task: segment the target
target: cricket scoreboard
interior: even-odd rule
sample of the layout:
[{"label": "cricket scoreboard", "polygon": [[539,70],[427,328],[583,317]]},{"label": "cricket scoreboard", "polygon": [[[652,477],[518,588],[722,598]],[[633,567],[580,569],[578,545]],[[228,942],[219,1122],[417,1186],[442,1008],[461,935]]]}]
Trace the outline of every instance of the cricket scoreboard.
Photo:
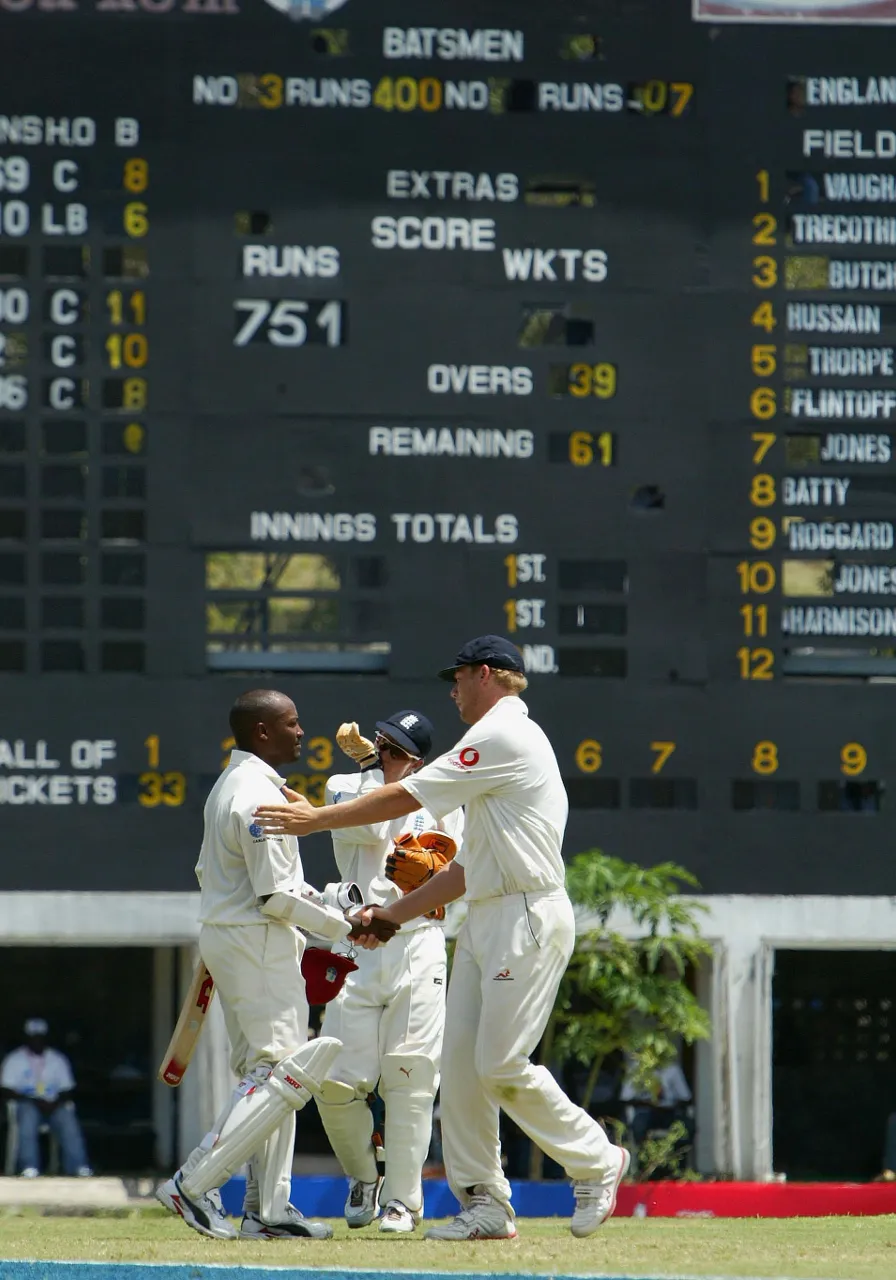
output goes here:
[{"label": "cricket scoreboard", "polygon": [[[473,634],[501,632],[520,645],[530,679],[527,701],[556,748],[571,801],[567,853],[593,847],[641,861],[678,860],[711,892],[891,894],[896,811],[887,783],[896,777],[896,82],[880,27],[695,22],[688,0],[631,3],[415,0],[0,0],[0,889],[191,890],[205,794],[228,756],[226,713],[237,692],[271,684],[295,697],[307,740],[290,782],[318,802],[328,773],[353,768],[333,744],[341,720],[372,722],[406,706],[429,713],[446,750],[463,728],[435,674]],[[307,842],[311,877],[329,870],[327,838]]]}]

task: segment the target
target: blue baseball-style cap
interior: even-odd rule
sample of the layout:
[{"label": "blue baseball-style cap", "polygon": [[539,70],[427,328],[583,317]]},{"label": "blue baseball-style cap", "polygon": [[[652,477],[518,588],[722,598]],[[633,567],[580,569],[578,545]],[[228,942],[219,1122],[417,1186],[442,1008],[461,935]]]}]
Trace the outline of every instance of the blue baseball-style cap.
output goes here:
[{"label": "blue baseball-style cap", "polygon": [[439,671],[438,676],[441,680],[452,681],[456,671],[464,666],[484,664],[496,669],[501,669],[524,673],[525,669],[522,655],[517,647],[505,638],[497,635],[485,635],[470,640],[462,647],[456,656],[454,664]]},{"label": "blue baseball-style cap", "polygon": [[404,750],[417,757],[425,757],[431,749],[434,730],[432,723],[419,712],[412,710],[404,710],[396,713],[387,719],[376,723],[376,730]]}]

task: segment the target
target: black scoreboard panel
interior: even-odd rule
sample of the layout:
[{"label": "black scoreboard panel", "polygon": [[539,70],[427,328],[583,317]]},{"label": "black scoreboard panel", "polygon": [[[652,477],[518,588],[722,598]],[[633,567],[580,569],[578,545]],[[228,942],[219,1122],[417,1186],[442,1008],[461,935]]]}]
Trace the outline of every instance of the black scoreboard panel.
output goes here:
[{"label": "black scoreboard panel", "polygon": [[[294,784],[318,801],[326,775],[347,765],[332,744],[336,725],[415,705],[435,718],[441,748],[457,737],[456,713],[432,675],[469,635],[497,631],[521,645],[531,683],[526,698],[557,750],[572,802],[567,853],[594,846],[643,861],[679,860],[712,892],[891,893],[892,682],[896,679],[896,380],[896,77],[887,76],[880,28],[694,23],[687,0],[557,4],[246,0],[0,0],[0,889],[191,889],[204,797],[227,754],[226,708],[243,687],[274,683],[295,697],[308,738]],[[328,840],[308,841],[309,873],[324,874]]]}]

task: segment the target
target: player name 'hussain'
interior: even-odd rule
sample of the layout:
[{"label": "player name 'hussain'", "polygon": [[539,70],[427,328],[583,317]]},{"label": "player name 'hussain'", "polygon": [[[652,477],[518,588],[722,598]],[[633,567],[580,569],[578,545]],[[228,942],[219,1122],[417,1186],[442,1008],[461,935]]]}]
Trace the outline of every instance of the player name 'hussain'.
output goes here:
[{"label": "player name 'hussain'", "polygon": [[812,332],[842,334],[880,334],[882,324],[882,308],[876,305],[804,302],[788,302],[786,310],[787,329],[791,332]]}]

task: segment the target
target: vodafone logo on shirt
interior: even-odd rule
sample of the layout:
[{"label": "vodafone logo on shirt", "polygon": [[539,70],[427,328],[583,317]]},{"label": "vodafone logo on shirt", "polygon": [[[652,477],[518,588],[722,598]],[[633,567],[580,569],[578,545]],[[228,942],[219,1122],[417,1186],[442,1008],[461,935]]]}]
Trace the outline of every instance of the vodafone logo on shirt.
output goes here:
[{"label": "vodafone logo on shirt", "polygon": [[452,758],[451,763],[459,768],[472,768],[479,762],[480,754],[475,748],[469,747],[461,751],[457,757]]}]

